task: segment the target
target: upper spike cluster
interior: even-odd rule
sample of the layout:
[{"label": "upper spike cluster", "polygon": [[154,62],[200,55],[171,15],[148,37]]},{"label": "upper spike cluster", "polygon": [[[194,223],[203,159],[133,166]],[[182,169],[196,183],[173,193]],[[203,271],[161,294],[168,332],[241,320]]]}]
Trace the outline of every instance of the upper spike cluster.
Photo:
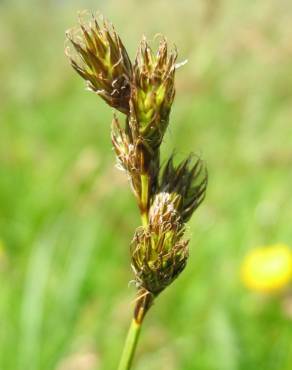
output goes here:
[{"label": "upper spike cluster", "polygon": [[91,21],[85,24],[81,20],[78,32],[68,31],[67,36],[73,47],[66,52],[74,69],[86,80],[89,89],[101,96],[108,104],[127,115],[123,126],[115,115],[112,124],[112,141],[118,160],[119,167],[127,172],[141,212],[143,226],[137,229],[131,245],[131,260],[139,292],[135,314],[137,320],[141,320],[151,303],[153,298],[169,285],[185,267],[188,256],[188,241],[184,240],[185,224],[204,199],[207,186],[207,172],[203,161],[192,154],[176,166],[172,155],[162,170],[160,164],[160,147],[169,122],[169,117],[175,94],[174,84],[177,54],[176,49],[170,50],[165,38],[161,38],[157,53],[154,53],[144,37],[141,42],[133,66],[121,40],[112,26],[104,20],[101,27],[94,16]]}]

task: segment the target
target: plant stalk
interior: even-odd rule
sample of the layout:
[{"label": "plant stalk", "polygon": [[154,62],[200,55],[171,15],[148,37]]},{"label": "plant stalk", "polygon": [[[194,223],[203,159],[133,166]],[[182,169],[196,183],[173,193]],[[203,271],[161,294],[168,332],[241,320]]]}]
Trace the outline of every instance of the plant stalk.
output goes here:
[{"label": "plant stalk", "polygon": [[141,177],[141,214],[142,224],[144,227],[148,225],[148,201],[149,189],[149,178],[147,174],[142,174]]},{"label": "plant stalk", "polygon": [[143,288],[138,291],[138,295],[134,311],[134,316],[131,323],[125,343],[119,365],[118,370],[130,370],[135,352],[137,343],[138,341],[142,323],[146,314],[151,306],[155,297]]},{"label": "plant stalk", "polygon": [[142,322],[138,322],[135,318],[133,318],[131,323],[125,343],[123,351],[119,365],[118,370],[130,370],[135,351],[140,332]]}]

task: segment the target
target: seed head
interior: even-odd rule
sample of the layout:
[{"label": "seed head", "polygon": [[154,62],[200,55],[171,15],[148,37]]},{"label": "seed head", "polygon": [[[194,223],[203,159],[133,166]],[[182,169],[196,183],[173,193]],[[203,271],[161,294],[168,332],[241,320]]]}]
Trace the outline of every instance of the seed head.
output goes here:
[{"label": "seed head", "polygon": [[176,206],[181,218],[184,223],[188,221],[194,212],[202,202],[205,197],[208,180],[208,174],[204,163],[201,159],[191,155],[176,166],[174,165],[173,154],[166,164],[162,174],[158,191],[181,195],[180,196]]},{"label": "seed head", "polygon": [[155,151],[161,143],[163,136],[168,125],[169,116],[175,93],[174,85],[175,69],[175,63],[177,56],[176,50],[168,52],[167,41],[163,38],[160,43],[156,56],[144,38],[142,39],[133,68],[133,79],[131,91],[131,98],[130,103],[131,115],[135,118],[135,122],[141,135]]},{"label": "seed head", "polygon": [[132,66],[126,50],[120,38],[112,26],[104,20],[102,26],[99,25],[96,17],[92,16],[92,20],[84,24],[80,18],[80,27],[76,31],[70,30],[65,33],[74,48],[66,47],[66,52],[72,66],[80,76],[86,80],[88,88],[100,96],[111,106],[126,114],[129,112],[130,86],[130,81],[132,77]]},{"label": "seed head", "polygon": [[[118,168],[126,171],[130,181],[132,189],[137,200],[140,208],[142,211],[143,205],[141,201],[142,195],[142,190],[141,175],[148,174],[149,178],[149,197],[157,187],[157,183],[159,168],[159,155],[151,156],[145,148],[144,143],[140,136],[136,136],[133,132],[127,132],[127,129],[122,128],[116,116],[115,115],[112,124],[111,136],[114,149],[117,156],[118,164]],[[126,121],[126,128],[128,127],[128,123]]]},{"label": "seed head", "polygon": [[123,44],[112,26],[105,22],[100,26],[94,15],[91,21],[84,23],[80,20],[80,25],[77,32],[67,31],[67,37],[71,43],[71,49],[67,47],[66,52],[74,69],[86,80],[89,89],[99,95],[110,105],[126,115],[124,124],[120,125],[118,118],[114,116],[111,136],[119,167],[126,171],[139,207],[143,226],[136,230],[131,246],[131,263],[135,276],[138,292],[134,315],[136,322],[141,322],[156,296],[175,280],[186,266],[188,255],[188,240],[184,240],[185,224],[205,197],[207,182],[207,172],[203,162],[192,155],[175,166],[172,155],[162,169],[160,165],[160,146],[167,128],[171,109],[175,94],[174,84],[177,54],[176,49],[169,50],[166,39],[162,37],[156,55],[151,49],[145,38],[141,41],[133,67]]},{"label": "seed head", "polygon": [[149,226],[137,229],[131,247],[132,263],[132,267],[135,274],[138,287],[147,291],[156,296],[176,279],[184,268],[186,264],[188,256],[188,241],[182,239],[185,229],[183,224],[176,209],[176,205],[180,196],[175,194],[163,193],[159,193],[155,198],[149,212]]},{"label": "seed head", "polygon": [[120,124],[118,118],[115,116],[113,117],[111,135],[113,146],[117,156],[118,162],[118,168],[123,169],[130,174],[141,174],[143,171],[143,154],[140,148],[139,142],[136,137],[133,137],[127,134]]},{"label": "seed head", "polygon": [[173,155],[167,163],[165,167],[156,193],[153,197],[153,201],[149,210],[149,223],[147,227],[137,229],[131,248],[132,262],[132,267],[135,274],[138,287],[143,290],[150,292],[153,296],[157,295],[169,285],[173,280],[177,278],[186,265],[188,257],[188,241],[183,239],[185,228],[185,222],[189,220],[194,211],[204,199],[207,183],[207,173],[203,163],[198,157],[194,162],[192,155],[178,165],[173,165]]}]

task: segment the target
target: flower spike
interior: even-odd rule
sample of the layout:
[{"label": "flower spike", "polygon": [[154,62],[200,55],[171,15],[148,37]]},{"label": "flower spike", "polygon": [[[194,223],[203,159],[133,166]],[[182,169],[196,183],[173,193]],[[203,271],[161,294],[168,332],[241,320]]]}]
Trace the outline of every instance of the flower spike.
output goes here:
[{"label": "flower spike", "polygon": [[101,26],[93,15],[91,22],[80,22],[77,32],[67,31],[67,37],[71,43],[71,48],[67,48],[66,52],[72,66],[82,78],[86,80],[89,89],[99,95],[107,104],[125,114],[124,124],[114,115],[111,131],[111,139],[118,163],[118,167],[126,172],[140,212],[142,226],[137,228],[130,246],[131,264],[137,289],[133,319],[120,364],[119,370],[129,369],[131,364],[140,328],[145,315],[158,295],[172,283],[184,269],[187,263],[189,254],[189,240],[185,239],[186,223],[205,198],[208,180],[208,176],[205,164],[200,158],[190,154],[184,161],[174,165],[173,154],[163,168],[160,164],[160,148],[169,123],[170,114],[175,95],[175,71],[182,64],[176,64],[177,52],[174,47],[171,51],[166,40],[163,36],[155,54],[144,37],[141,42],[133,66],[124,46],[113,27],[104,21]]},{"label": "flower spike", "polygon": [[72,30],[67,31],[66,35],[74,48],[67,47],[66,52],[72,66],[76,71],[87,83],[88,88],[100,96],[112,107],[126,114],[129,112],[130,85],[130,81],[132,77],[132,65],[126,50],[120,38],[112,26],[104,20],[101,27],[96,19],[93,15],[91,21],[84,24],[80,18],[80,25],[76,33]]},{"label": "flower spike", "polygon": [[169,121],[169,116],[175,93],[174,83],[175,71],[175,63],[177,56],[176,50],[168,52],[167,40],[163,38],[160,43],[157,54],[155,55],[144,37],[143,38],[140,45],[133,68],[133,80],[131,92],[131,98],[130,103],[131,113],[135,118],[139,133],[154,151],[158,149],[161,143]]},{"label": "flower spike", "polygon": [[191,154],[186,159],[176,166],[174,165],[173,154],[166,164],[160,180],[159,191],[177,194],[180,196],[180,201],[177,208],[180,213],[183,222],[187,222],[191,217],[193,213],[199,206],[205,198],[208,181],[208,173],[204,162],[199,158]]}]

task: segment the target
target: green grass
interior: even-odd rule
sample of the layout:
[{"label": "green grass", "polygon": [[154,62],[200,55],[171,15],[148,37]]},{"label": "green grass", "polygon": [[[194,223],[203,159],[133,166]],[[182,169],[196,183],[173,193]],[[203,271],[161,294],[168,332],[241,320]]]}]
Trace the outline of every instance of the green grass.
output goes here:
[{"label": "green grass", "polygon": [[135,362],[134,369],[203,370],[290,370],[292,361],[291,312],[284,308],[291,304],[291,294],[264,297],[250,293],[242,287],[239,277],[239,267],[244,254],[253,246],[283,242],[292,245],[291,213],[292,153],[291,140],[292,90],[291,5],[283,1],[258,2],[228,1],[205,2],[152,0],[145,2],[111,0],[90,2],[1,2],[0,7],[0,290],[0,370],[87,370],[116,368],[132,312],[135,289],[127,284],[132,278],[129,263],[129,242],[140,219],[124,175],[114,168],[115,161],[109,135],[112,112],[94,95],[84,90],[84,85],[69,66],[63,52],[65,30],[76,23],[76,11],[83,8],[100,9],[114,24],[134,57],[136,44],[143,33],[150,38],[160,31],[179,46],[180,60],[188,57],[189,63],[177,72],[177,96],[163,150],[164,159],[175,147],[180,157],[192,150],[201,153],[208,163],[210,182],[206,201],[193,216],[188,233],[191,237],[191,257],[186,271],[157,301],[145,322]]}]

